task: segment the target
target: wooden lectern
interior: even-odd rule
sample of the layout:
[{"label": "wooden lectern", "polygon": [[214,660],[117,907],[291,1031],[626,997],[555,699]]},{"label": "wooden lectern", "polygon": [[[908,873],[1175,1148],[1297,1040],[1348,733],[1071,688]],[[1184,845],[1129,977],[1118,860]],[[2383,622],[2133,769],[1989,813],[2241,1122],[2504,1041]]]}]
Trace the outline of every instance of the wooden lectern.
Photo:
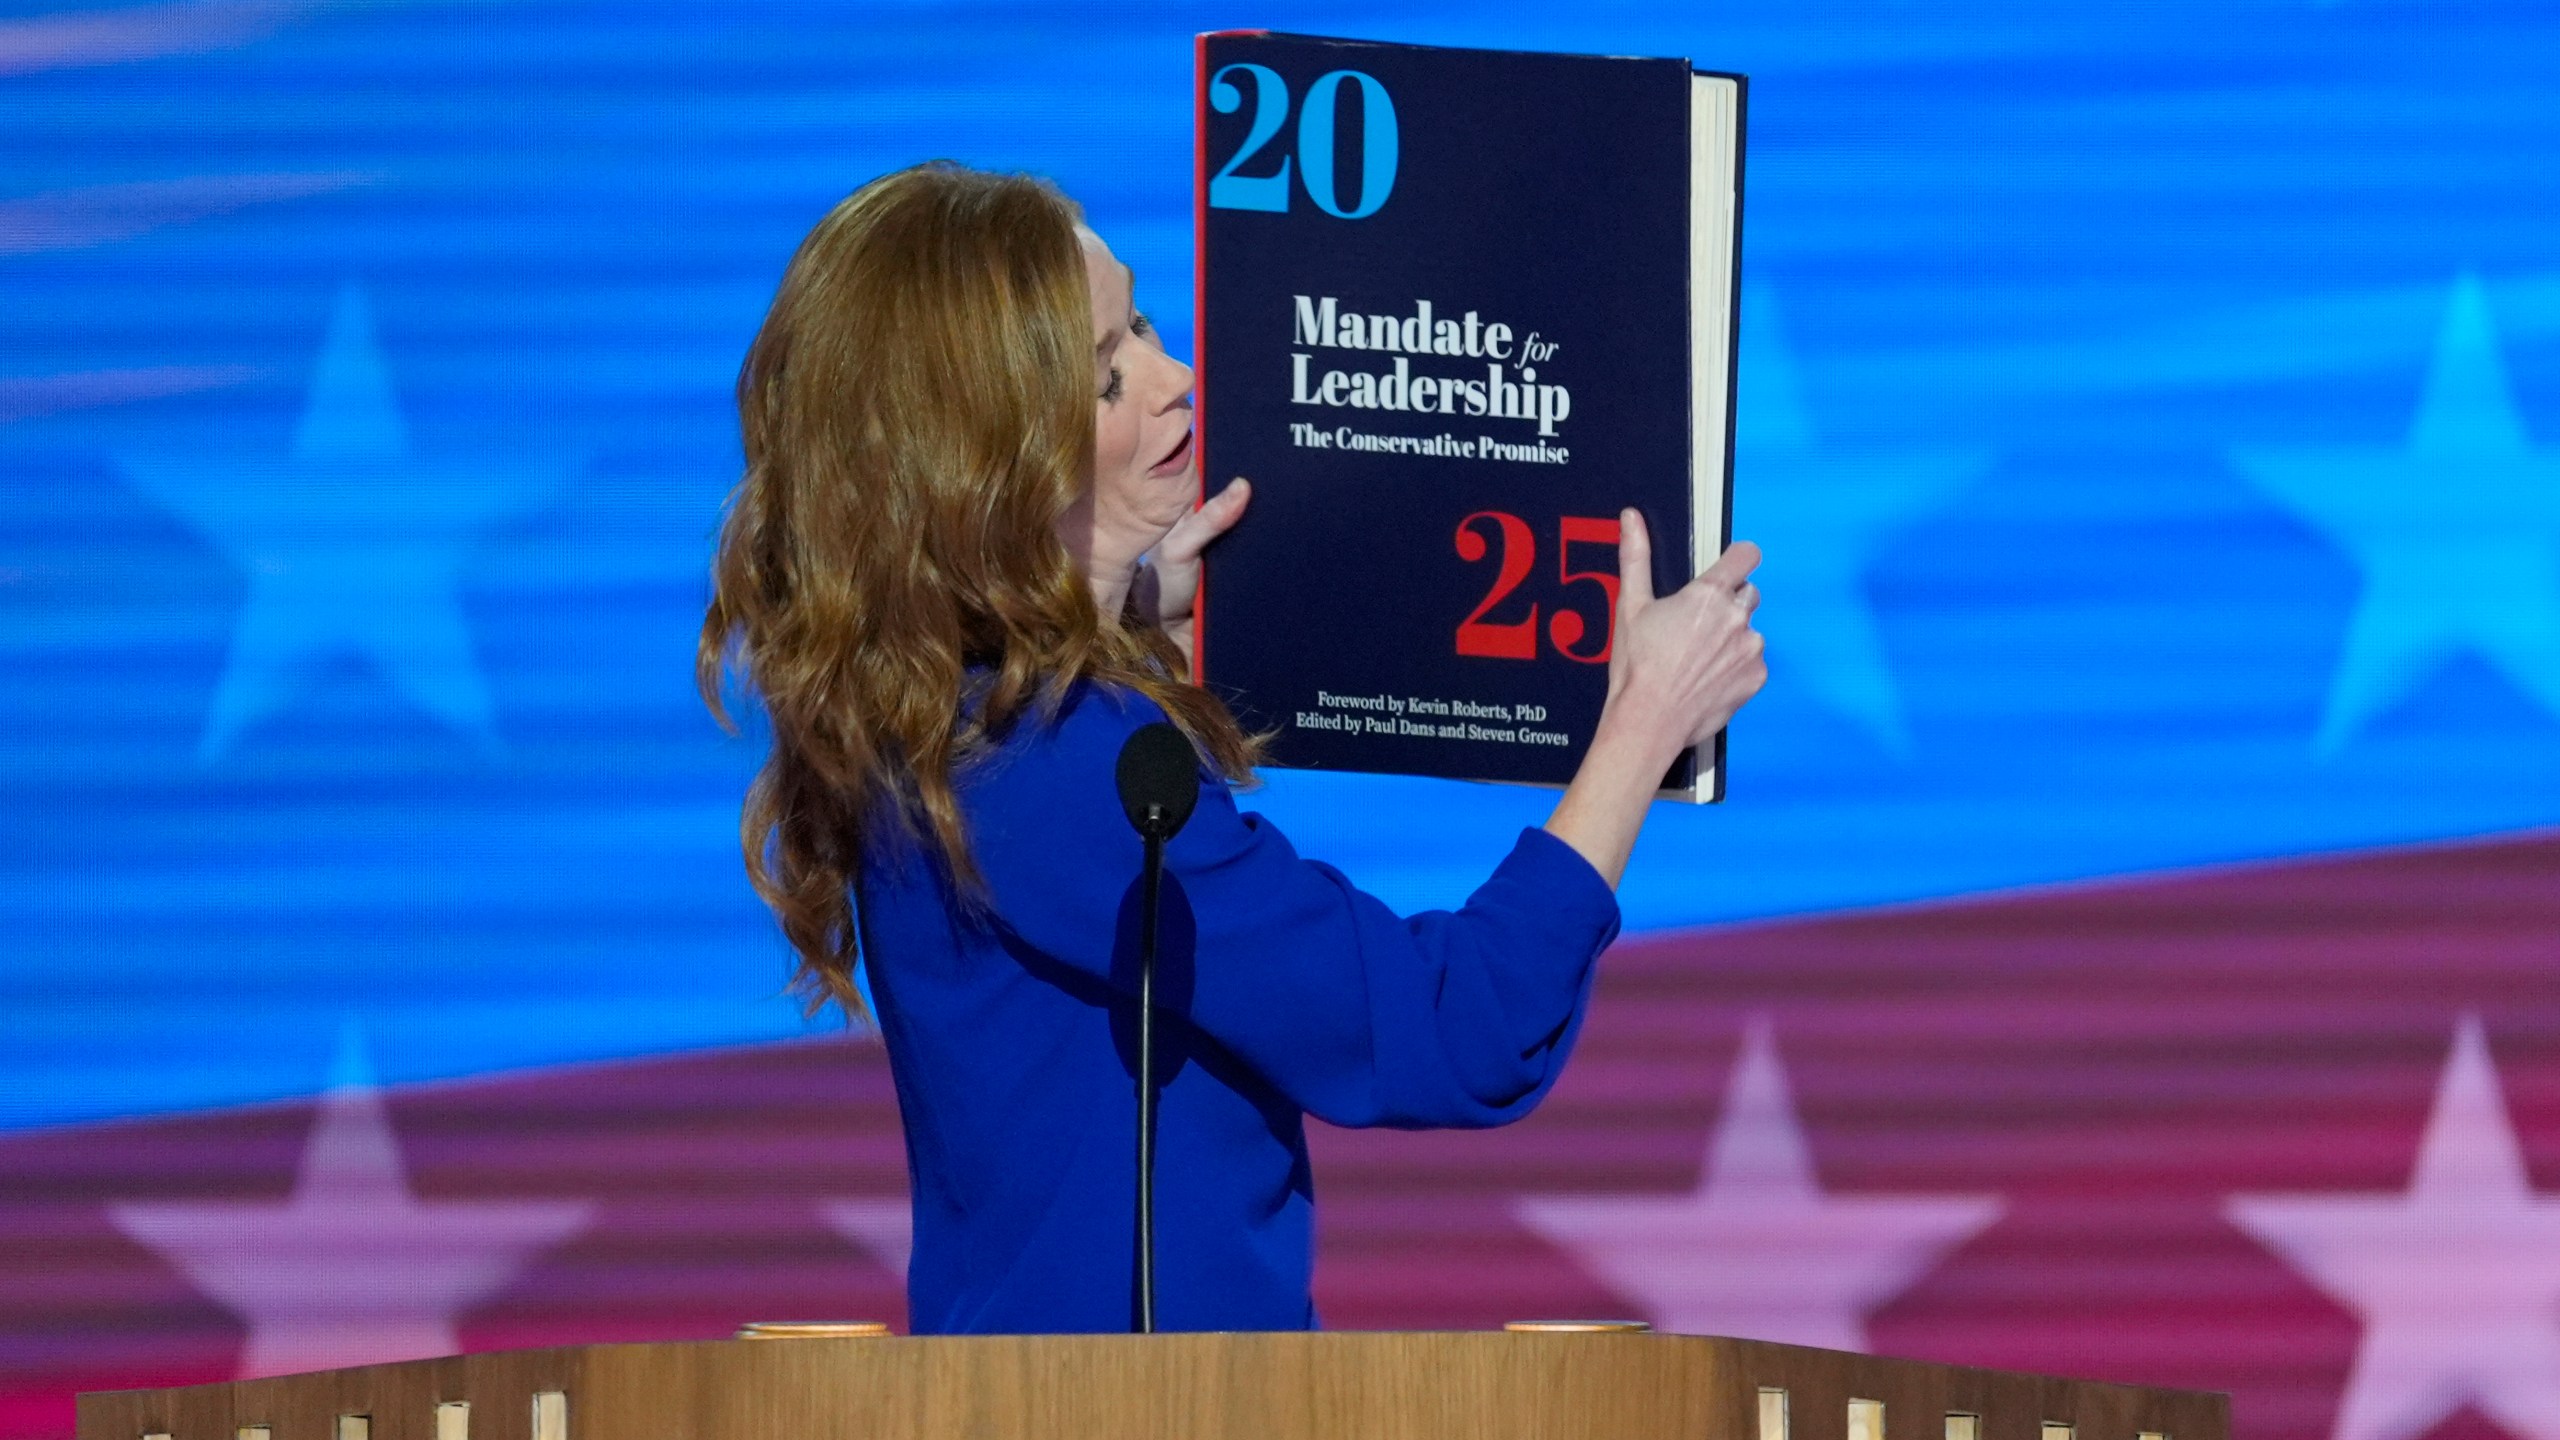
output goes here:
[{"label": "wooden lectern", "polygon": [[2228,1440],[2228,1397],[1901,1361],[1763,1342],[1647,1333],[1344,1333],[760,1340],[602,1346],[494,1353],[181,1388],[80,1396],[77,1440],[1068,1440]]}]

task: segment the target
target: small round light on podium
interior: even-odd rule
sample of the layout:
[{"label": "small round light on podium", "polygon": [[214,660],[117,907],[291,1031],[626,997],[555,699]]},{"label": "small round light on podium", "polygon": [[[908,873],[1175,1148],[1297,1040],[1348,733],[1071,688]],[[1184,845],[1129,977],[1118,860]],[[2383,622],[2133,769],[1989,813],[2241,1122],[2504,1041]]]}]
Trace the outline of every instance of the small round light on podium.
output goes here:
[{"label": "small round light on podium", "polygon": [[1630,1333],[1651,1332],[1650,1322],[1631,1319],[1544,1319],[1505,1322],[1504,1331],[1515,1333]]},{"label": "small round light on podium", "polygon": [[892,1332],[886,1322],[870,1320],[846,1321],[779,1321],[753,1322],[743,1325],[733,1337],[741,1340],[833,1338],[873,1338],[890,1336]]}]

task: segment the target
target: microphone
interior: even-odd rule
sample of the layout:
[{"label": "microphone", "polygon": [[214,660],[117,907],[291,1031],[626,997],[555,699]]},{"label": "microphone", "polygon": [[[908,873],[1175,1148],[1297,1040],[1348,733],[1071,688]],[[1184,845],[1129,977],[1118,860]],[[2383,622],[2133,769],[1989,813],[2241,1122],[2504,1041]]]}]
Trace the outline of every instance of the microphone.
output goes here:
[{"label": "microphone", "polygon": [[1133,1263],[1136,1333],[1155,1333],[1154,1201],[1153,1184],[1157,1089],[1154,1059],[1154,981],[1157,958],[1163,845],[1189,820],[1199,794],[1199,760],[1189,740],[1173,725],[1157,721],[1137,729],[1123,746],[1116,765],[1117,789],[1125,814],[1144,842],[1140,941],[1137,1056],[1136,1229]]},{"label": "microphone", "polygon": [[1189,740],[1172,724],[1157,721],[1135,731],[1119,753],[1116,777],[1119,797],[1132,826],[1143,836],[1160,840],[1169,839],[1185,825],[1198,799],[1199,760]]}]

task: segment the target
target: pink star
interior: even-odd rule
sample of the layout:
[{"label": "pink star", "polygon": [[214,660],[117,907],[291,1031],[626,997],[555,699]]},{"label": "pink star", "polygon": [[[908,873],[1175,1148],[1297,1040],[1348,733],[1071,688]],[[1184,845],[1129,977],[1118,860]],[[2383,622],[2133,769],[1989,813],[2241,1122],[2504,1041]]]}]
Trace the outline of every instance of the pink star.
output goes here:
[{"label": "pink star", "polygon": [[292,1195],[286,1202],[113,1203],[109,1215],[126,1234],[158,1251],[203,1292],[244,1318],[251,1331],[240,1374],[251,1377],[451,1354],[458,1350],[454,1318],[502,1290],[531,1255],[584,1229],[594,1207],[586,1202],[422,1202],[412,1193],[379,1091],[369,1080],[359,1043],[350,1035],[304,1151]]},{"label": "pink star", "polygon": [[891,1273],[904,1280],[908,1270],[912,1246],[912,1207],[907,1196],[846,1198],[823,1202],[820,1209],[832,1227],[861,1247]]},{"label": "pink star", "polygon": [[1994,1196],[1828,1196],[1821,1190],[1767,1020],[1757,1018],[1748,1030],[1697,1188],[1680,1196],[1537,1197],[1518,1201],[1519,1217],[1666,1331],[1754,1338],[1842,1350],[1866,1350],[1865,1316],[1931,1269],[1944,1253],[1997,1220],[2003,1204]]},{"label": "pink star", "polygon": [[2560,1440],[2560,1199],[2533,1193],[2478,1017],[2464,1016],[2437,1090],[2409,1187],[2400,1193],[2266,1194],[2232,1196],[2226,1209],[2233,1222],[2287,1259],[2299,1272],[2364,1318],[2365,1327],[2336,1424],[2333,1440],[2408,1440],[2470,1403],[2518,1435]]}]

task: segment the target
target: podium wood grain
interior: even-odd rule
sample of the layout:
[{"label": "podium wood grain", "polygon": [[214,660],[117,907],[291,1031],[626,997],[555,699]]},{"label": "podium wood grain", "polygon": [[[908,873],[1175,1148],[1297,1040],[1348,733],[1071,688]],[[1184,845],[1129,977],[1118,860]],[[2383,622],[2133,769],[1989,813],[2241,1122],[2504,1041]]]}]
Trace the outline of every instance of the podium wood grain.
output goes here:
[{"label": "podium wood grain", "polygon": [[[1979,1440],[2044,1440],[2046,1425],[2070,1425],[2074,1440],[2228,1440],[2228,1397],[1922,1363],[1749,1341],[1655,1334],[1320,1333],[765,1340],[606,1346],[487,1354],[192,1387],[82,1395],[78,1440],[233,1440],[241,1426],[268,1425],[274,1440],[335,1440],[338,1415],[368,1415],[371,1440],[434,1440],[438,1403],[469,1402],[469,1440],[533,1440],[533,1396],[551,1390],[567,1396],[567,1440],[1412,1440],[1847,1440],[1849,1400],[1882,1401],[1885,1440],[1946,1440],[1949,1412],[1980,1416]],[[1763,1436],[1761,1390],[1786,1391],[1787,1435]]]}]

